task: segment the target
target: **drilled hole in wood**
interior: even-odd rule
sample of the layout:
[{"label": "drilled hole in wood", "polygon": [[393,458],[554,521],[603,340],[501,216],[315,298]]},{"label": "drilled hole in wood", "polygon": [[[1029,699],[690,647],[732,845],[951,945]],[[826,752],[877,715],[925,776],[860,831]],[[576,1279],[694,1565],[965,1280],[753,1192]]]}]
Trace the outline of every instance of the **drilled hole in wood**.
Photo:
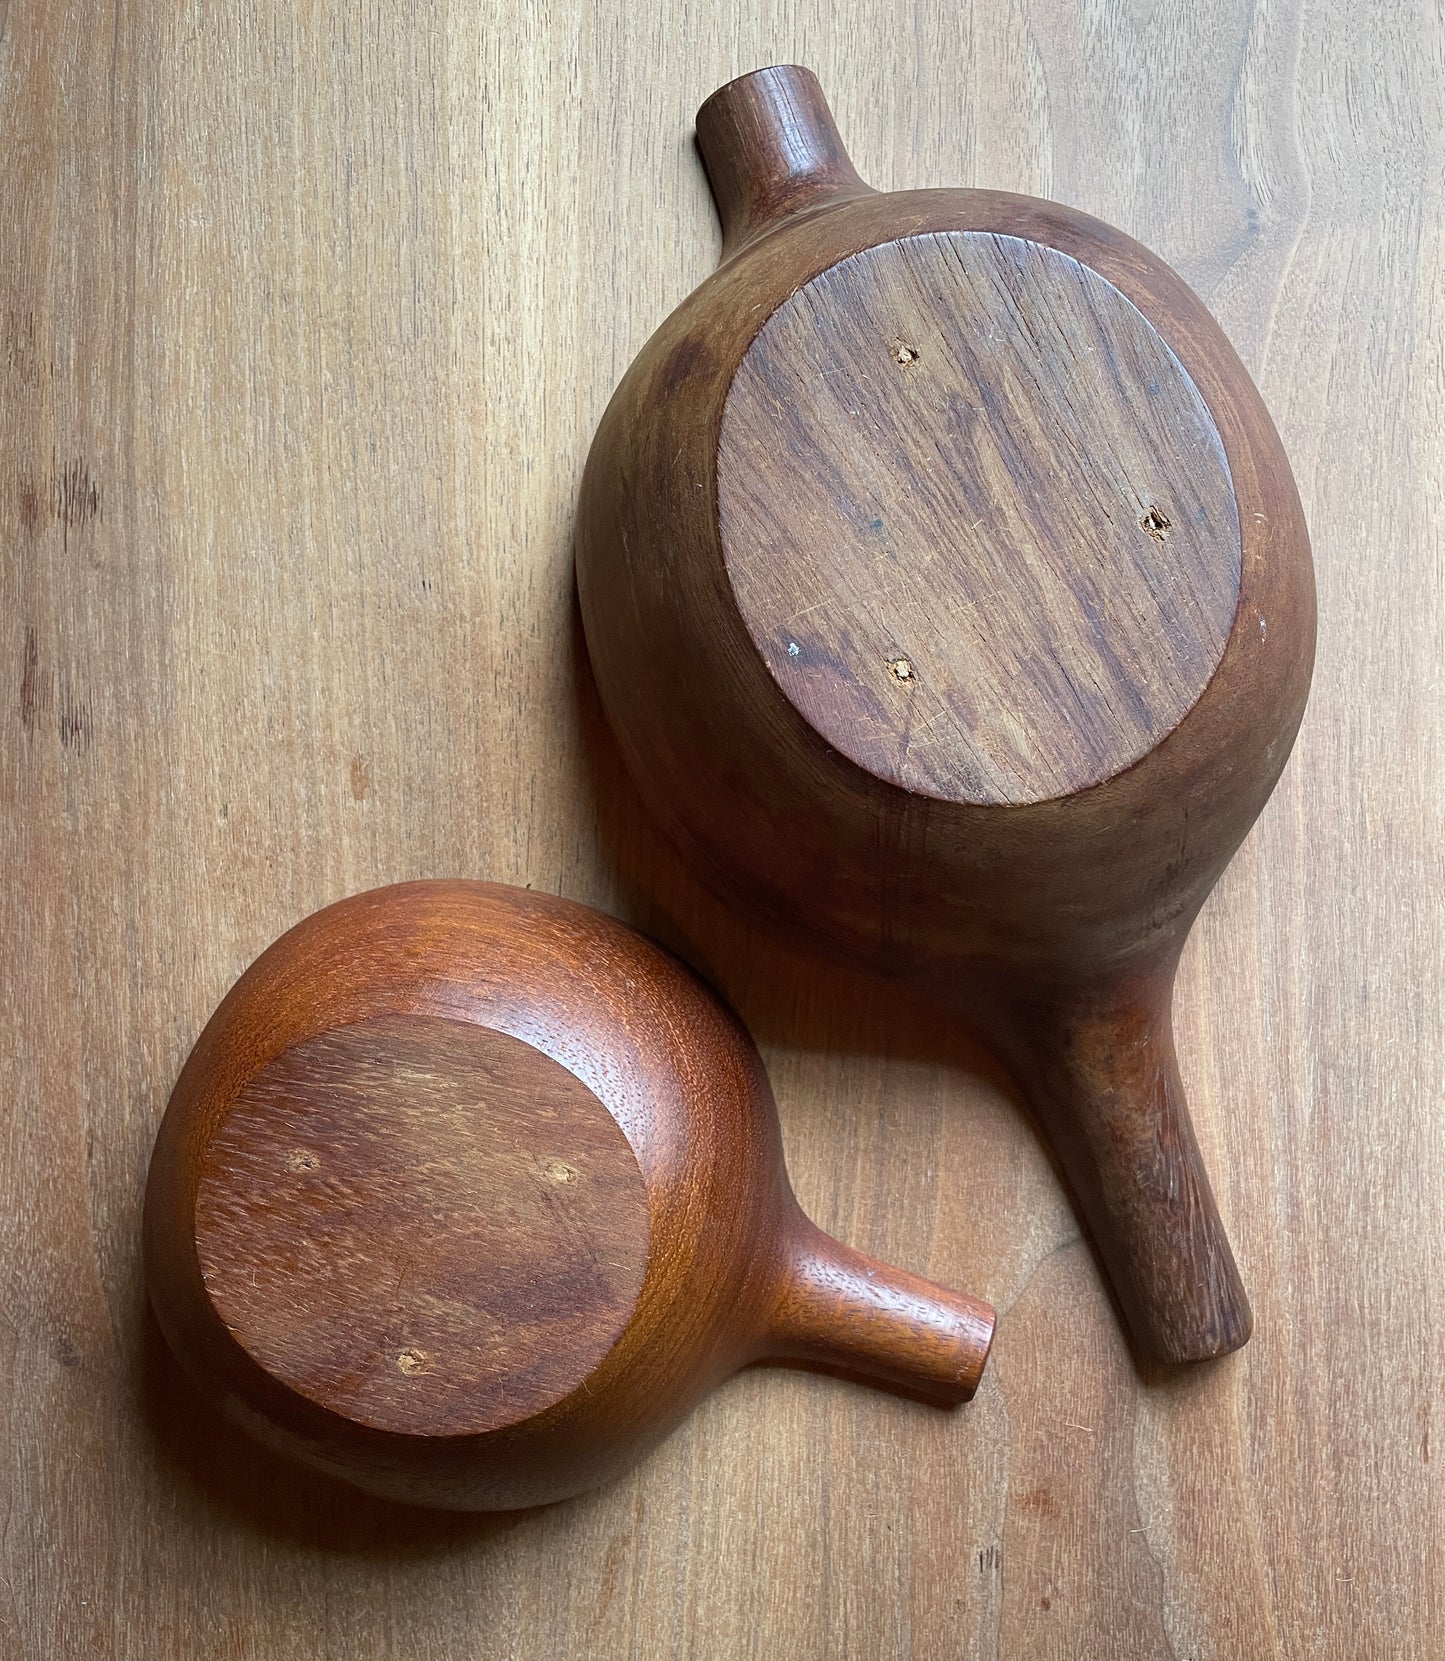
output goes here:
[{"label": "drilled hole in wood", "polygon": [[895,343],[893,354],[896,362],[902,367],[910,367],[918,361],[920,355],[917,348],[904,342],[900,341]]},{"label": "drilled hole in wood", "polygon": [[428,1359],[426,1352],[414,1347],[409,1347],[400,1351],[396,1358],[397,1368],[406,1376],[415,1376],[426,1370]]},{"label": "drilled hole in wood", "polygon": [[576,1180],[577,1174],[576,1169],[561,1159],[554,1158],[543,1162],[543,1173],[547,1180],[555,1184],[567,1184]]},{"label": "drilled hole in wood", "polygon": [[904,683],[913,681],[916,677],[914,669],[910,661],[905,657],[898,657],[888,662],[888,668],[893,677],[900,682]]},{"label": "drilled hole in wood", "polygon": [[1171,528],[1171,521],[1157,507],[1151,506],[1140,521],[1142,528],[1153,538],[1162,542]]}]

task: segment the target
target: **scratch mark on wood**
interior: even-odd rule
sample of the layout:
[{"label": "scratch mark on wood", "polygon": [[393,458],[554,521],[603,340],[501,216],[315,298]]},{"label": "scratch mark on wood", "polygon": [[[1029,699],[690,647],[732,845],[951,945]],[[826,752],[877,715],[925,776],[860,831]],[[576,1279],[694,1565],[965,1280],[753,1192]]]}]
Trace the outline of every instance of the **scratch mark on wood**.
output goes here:
[{"label": "scratch mark on wood", "polygon": [[[16,486],[16,501],[21,528],[31,536],[39,533],[49,518],[62,527],[64,544],[68,547],[72,530],[79,532],[104,519],[104,492],[85,459],[77,458],[63,465],[53,458],[49,478],[43,483],[27,471],[21,471]],[[10,343],[0,330],[0,344],[9,349]]]},{"label": "scratch mark on wood", "polygon": [[66,748],[84,749],[89,747],[93,731],[93,713],[90,698],[74,695],[68,678],[63,682],[60,695],[58,729],[61,745]]},{"label": "scratch mark on wood", "polygon": [[[16,377],[23,387],[32,388],[39,382],[39,357],[35,316],[33,312],[19,312],[7,309],[0,318],[0,360]],[[0,41],[3,41],[8,0],[0,0]]]},{"label": "scratch mark on wood", "polygon": [[[54,669],[43,670],[40,661],[38,635],[34,625],[27,625],[23,643],[18,703],[21,726],[27,732],[36,731],[42,714],[56,704],[57,675]],[[57,730],[62,747],[73,749],[87,749],[93,735],[94,721],[92,702],[89,696],[75,691],[68,675],[59,678]]]},{"label": "scratch mark on wood", "polygon": [[37,717],[40,694],[37,635],[34,627],[28,625],[25,632],[19,698],[20,717],[22,726],[27,732],[33,730]]},{"label": "scratch mark on wood", "polygon": [[67,548],[71,530],[82,531],[90,522],[103,520],[103,496],[101,486],[91,473],[84,458],[77,458],[64,466],[52,469],[52,496],[55,519],[63,526],[64,541]]}]

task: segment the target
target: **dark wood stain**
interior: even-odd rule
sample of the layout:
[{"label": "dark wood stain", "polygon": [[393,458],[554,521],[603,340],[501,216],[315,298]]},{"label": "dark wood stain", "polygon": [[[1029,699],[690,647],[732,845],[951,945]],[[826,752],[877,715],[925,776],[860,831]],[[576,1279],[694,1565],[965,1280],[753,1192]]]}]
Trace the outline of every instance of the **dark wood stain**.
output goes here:
[{"label": "dark wood stain", "polygon": [[17,488],[17,500],[19,516],[22,529],[32,535],[39,531],[47,516],[46,504],[41,492],[29,475],[22,475]]},{"label": "dark wood stain", "polygon": [[1056,1519],[1060,1513],[1059,1505],[1051,1489],[1045,1486],[1035,1486],[1019,1495],[1016,1503],[1019,1509],[1032,1516],[1049,1520]]},{"label": "dark wood stain", "polygon": [[695,337],[690,337],[679,342],[660,369],[658,380],[658,397],[670,398],[686,385],[690,377],[699,371],[705,360],[705,344]]}]

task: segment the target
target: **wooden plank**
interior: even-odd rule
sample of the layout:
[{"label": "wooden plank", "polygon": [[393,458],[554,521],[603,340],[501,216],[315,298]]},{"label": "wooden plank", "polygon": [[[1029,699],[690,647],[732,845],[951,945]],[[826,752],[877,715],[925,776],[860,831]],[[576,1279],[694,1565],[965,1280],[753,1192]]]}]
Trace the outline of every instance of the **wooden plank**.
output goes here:
[{"label": "wooden plank", "polygon": [[[558,2],[547,9],[90,6],[0,2],[0,1075],[10,1082],[0,1149],[0,1378],[6,1427],[0,1653],[29,1657],[889,1656],[1434,1657],[1444,1646],[1440,1377],[1445,1374],[1441,764],[1444,27],[1435,7],[1220,0],[1166,10],[1063,0],[720,8]],[[879,186],[966,182],[1055,196],[1122,226],[1179,267],[1242,348],[1293,456],[1317,551],[1322,636],[1314,699],[1284,784],[1202,917],[1183,970],[1176,1019],[1194,1118],[1259,1320],[1242,1354],[1174,1380],[1138,1377],[1049,1167],[983,1058],[871,985],[776,952],[695,889],[645,821],[602,729],[575,626],[567,544],[589,433],[636,347],[714,260],[717,234],[688,135],[695,106],[732,73],[792,58],[817,68],[863,176]],[[867,1250],[993,1298],[1003,1322],[979,1399],[953,1415],[796,1370],[753,1371],[722,1391],[628,1481],[576,1504],[505,1520],[417,1519],[292,1476],[213,1424],[177,1381],[144,1318],[136,1248],[145,1159],[170,1086],[208,1011],[249,958],[302,913],[358,887],[429,873],[528,882],[610,907],[679,946],[725,987],[765,1044],[800,1195],[822,1224]]]}]

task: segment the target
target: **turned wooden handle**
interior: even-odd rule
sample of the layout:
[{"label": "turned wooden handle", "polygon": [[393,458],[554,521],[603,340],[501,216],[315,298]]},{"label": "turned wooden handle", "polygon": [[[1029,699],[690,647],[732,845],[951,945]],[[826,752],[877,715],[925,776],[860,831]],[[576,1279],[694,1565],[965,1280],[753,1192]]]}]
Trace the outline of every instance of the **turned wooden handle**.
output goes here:
[{"label": "turned wooden handle", "polygon": [[792,65],[757,70],[722,87],[703,104],[696,118],[696,138],[723,226],[723,259],[727,259],[768,230],[827,201],[873,194],[853,167],[817,79],[810,70]]},{"label": "turned wooden handle", "polygon": [[974,1395],[992,1343],[996,1315],[989,1305],[873,1259],[828,1236],[798,1212],[782,1236],[779,1287],[761,1352],[768,1359],[799,1359],[830,1365],[940,1399],[962,1402]]},{"label": "turned wooden handle", "polygon": [[1141,1351],[1150,1359],[1169,1364],[1211,1359],[1242,1347],[1252,1331],[1252,1315],[1192,1129],[1175,1054],[1170,1017],[1172,970],[1117,990],[1073,994],[1042,1001],[1021,999],[1002,1020],[1003,1049],[1066,1172],[1115,1294]]}]

